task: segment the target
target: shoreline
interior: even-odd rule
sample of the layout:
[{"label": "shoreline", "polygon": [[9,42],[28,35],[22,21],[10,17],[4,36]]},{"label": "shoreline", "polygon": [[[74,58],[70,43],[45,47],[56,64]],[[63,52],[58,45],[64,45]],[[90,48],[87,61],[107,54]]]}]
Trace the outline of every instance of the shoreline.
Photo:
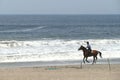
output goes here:
[{"label": "shoreline", "polygon": [[[66,60],[64,61],[37,61],[23,62],[4,62],[0,63],[0,68],[15,68],[19,67],[17,68],[26,67],[39,67],[54,66],[60,66],[75,65],[79,65],[83,64],[84,65],[84,63],[82,61],[83,60],[67,60],[69,61]],[[120,58],[114,58],[110,59],[97,59],[99,60],[95,63],[99,65],[100,64],[107,64],[105,65],[112,64],[118,64],[119,66],[120,62]],[[90,63],[87,63],[86,61],[85,65],[86,64],[92,64],[92,59],[89,59]]]}]

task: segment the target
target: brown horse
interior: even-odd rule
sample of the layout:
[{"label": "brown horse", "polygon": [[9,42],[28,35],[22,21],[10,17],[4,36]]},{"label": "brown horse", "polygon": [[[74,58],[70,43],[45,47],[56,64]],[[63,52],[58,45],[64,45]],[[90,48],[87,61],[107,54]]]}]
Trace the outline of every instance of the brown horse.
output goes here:
[{"label": "brown horse", "polygon": [[98,52],[100,56],[102,59],[102,53],[101,52],[96,50],[92,50],[90,54],[89,51],[83,46],[79,46],[81,47],[77,50],[82,50],[83,52],[83,57],[84,55],[83,61],[85,64],[85,60],[84,60],[86,57],[86,62],[90,63],[89,62],[87,59],[88,57],[93,56],[93,63],[92,64],[96,63]]}]

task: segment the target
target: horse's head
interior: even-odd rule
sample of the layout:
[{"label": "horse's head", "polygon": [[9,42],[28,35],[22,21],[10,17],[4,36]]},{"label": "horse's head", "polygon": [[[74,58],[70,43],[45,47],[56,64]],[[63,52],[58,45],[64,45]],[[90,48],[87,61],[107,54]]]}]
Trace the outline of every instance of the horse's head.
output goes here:
[{"label": "horse's head", "polygon": [[81,45],[79,49],[78,47],[78,50],[83,50],[84,48],[85,47]]}]

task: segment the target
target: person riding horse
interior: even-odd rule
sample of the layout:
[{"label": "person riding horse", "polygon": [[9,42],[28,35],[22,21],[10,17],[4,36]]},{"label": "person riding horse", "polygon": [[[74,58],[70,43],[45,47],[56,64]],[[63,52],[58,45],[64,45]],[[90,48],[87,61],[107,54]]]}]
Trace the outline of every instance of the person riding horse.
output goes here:
[{"label": "person riding horse", "polygon": [[90,55],[92,50],[90,45],[88,41],[87,43],[87,47],[86,47],[88,51],[88,55],[89,53]]},{"label": "person riding horse", "polygon": [[[92,64],[96,63],[97,59],[97,55],[99,54],[102,59],[102,53],[100,51],[96,50],[92,50],[92,53],[89,53],[87,48],[81,45],[78,49],[78,50],[82,50],[83,52],[83,57],[84,55],[83,60],[84,64],[85,62],[85,58],[87,63],[88,62],[90,62],[86,59],[89,57],[93,56],[93,63]],[[88,44],[89,44],[89,43],[88,42]]]}]

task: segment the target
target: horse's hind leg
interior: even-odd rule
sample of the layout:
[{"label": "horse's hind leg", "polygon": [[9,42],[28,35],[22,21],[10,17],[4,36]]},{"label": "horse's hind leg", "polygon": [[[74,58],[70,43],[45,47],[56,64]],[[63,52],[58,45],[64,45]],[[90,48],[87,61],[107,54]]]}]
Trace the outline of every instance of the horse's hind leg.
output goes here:
[{"label": "horse's hind leg", "polygon": [[96,64],[97,58],[96,56],[95,59],[94,63]]},{"label": "horse's hind leg", "polygon": [[95,62],[95,55],[93,58],[93,63],[92,64],[96,63]]},{"label": "horse's hind leg", "polygon": [[95,60],[95,64],[97,60],[97,55],[95,58],[96,58]]}]

